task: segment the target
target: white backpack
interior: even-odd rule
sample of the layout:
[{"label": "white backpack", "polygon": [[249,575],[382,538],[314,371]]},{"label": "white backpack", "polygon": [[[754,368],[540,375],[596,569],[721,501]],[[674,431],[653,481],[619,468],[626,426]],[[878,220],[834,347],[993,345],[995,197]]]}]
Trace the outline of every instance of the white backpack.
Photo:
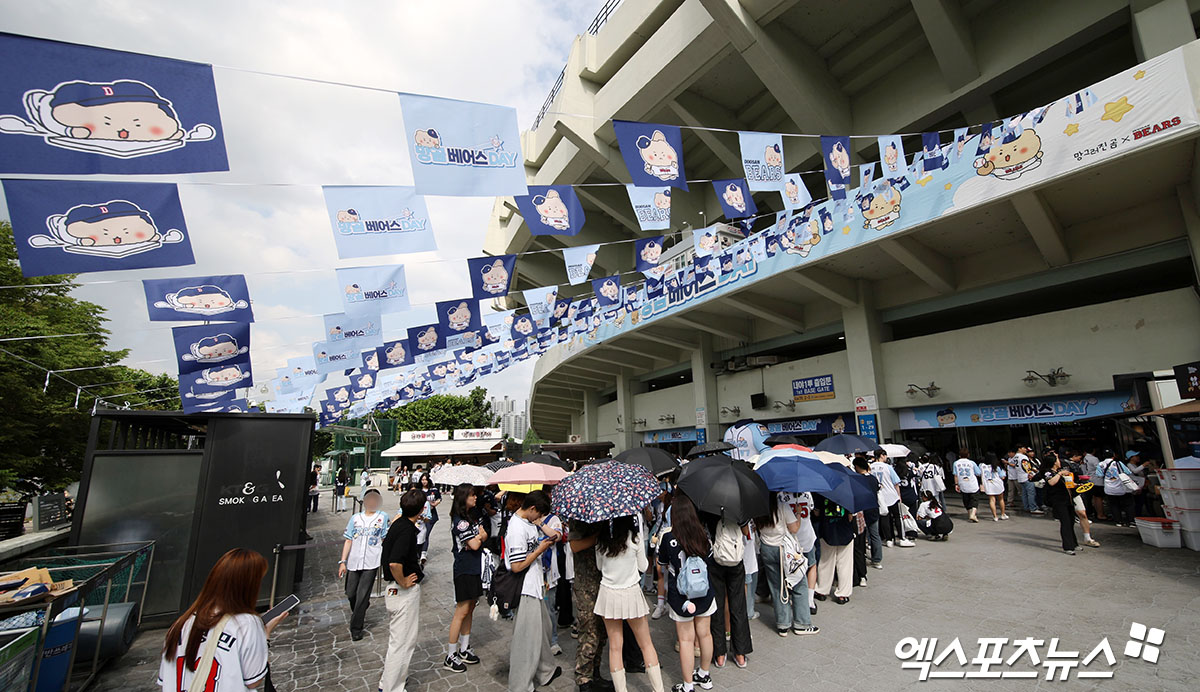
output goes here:
[{"label": "white backpack", "polygon": [[735,523],[722,518],[718,523],[713,543],[713,558],[717,564],[725,566],[734,566],[742,563],[744,555],[744,538],[739,526]]}]

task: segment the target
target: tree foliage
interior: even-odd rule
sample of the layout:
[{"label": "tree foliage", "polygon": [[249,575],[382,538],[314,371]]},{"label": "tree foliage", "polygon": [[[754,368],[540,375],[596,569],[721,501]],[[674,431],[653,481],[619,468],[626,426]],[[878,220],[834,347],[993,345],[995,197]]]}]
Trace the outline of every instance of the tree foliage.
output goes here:
[{"label": "tree foliage", "polygon": [[[4,421],[0,428],[0,488],[11,487],[23,492],[64,487],[79,478],[88,437],[90,413],[97,398],[104,398],[102,405],[177,409],[179,401],[154,401],[178,395],[176,378],[118,365],[128,351],[108,349],[103,307],[71,297],[73,275],[26,278],[21,275],[10,223],[0,220],[0,286],[22,286],[0,290],[0,338],[69,334],[85,334],[73,337],[0,342],[0,397],[4,404]],[[48,387],[45,368],[59,373],[50,377]],[[97,365],[106,367],[65,372],[74,368],[91,368]],[[164,388],[143,394],[128,393]]]},{"label": "tree foliage", "polygon": [[434,395],[422,400],[413,401],[378,415],[377,417],[395,419],[399,431],[426,430],[450,430],[454,429],[495,427],[498,423],[498,418],[493,414],[490,403],[487,399],[487,389],[482,387],[474,387],[467,396],[453,395]]},{"label": "tree foliage", "polygon": [[539,444],[550,441],[539,437],[533,428],[529,428],[526,433],[522,441],[522,448],[524,452],[531,452],[533,446]]}]

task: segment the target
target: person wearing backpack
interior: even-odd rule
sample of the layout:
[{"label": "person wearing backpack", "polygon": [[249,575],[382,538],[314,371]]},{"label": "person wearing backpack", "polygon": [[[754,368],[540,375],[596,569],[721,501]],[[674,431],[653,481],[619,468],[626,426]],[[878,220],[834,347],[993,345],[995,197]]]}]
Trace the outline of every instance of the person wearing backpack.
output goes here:
[{"label": "person wearing backpack", "polygon": [[[670,618],[675,622],[683,682],[673,685],[672,692],[693,692],[695,685],[707,691],[713,687],[710,671],[713,652],[713,643],[710,620],[716,609],[715,593],[709,580],[706,558],[711,554],[712,546],[690,498],[680,492],[671,500],[672,526],[661,538],[658,547],[657,562],[664,569]],[[700,665],[696,667],[695,646],[700,648]]]},{"label": "person wearing backpack", "polygon": [[644,529],[638,515],[625,515],[598,524],[600,529],[597,537],[595,559],[601,577],[600,586],[593,612],[602,618],[608,638],[610,671],[616,692],[627,691],[626,671],[623,660],[624,624],[628,623],[643,655],[652,690],[656,692],[665,692],[658,657],[651,638],[648,621],[649,607],[639,585],[641,575],[650,567],[643,543]]},{"label": "person wearing backpack", "polygon": [[[710,620],[710,628],[714,645],[714,665],[718,668],[724,668],[728,651],[732,649],[735,665],[744,669],[747,664],[746,657],[753,649],[746,603],[744,555],[745,538],[749,535],[749,529],[732,521],[716,515],[705,513],[700,516],[713,545],[712,555],[706,558],[709,576],[716,598],[716,612]],[[727,626],[725,615],[727,603],[729,621]],[[730,638],[728,645],[725,635],[728,631]]]},{"label": "person wearing backpack", "polygon": [[[767,580],[775,610],[775,626],[778,636],[787,637],[790,630],[799,635],[817,634],[820,630],[811,623],[806,575],[807,563],[801,552],[794,535],[800,528],[800,523],[789,504],[781,500],[777,491],[770,491],[768,507],[773,508],[769,513],[754,520],[760,543],[760,561]],[[800,573],[789,578],[789,570],[793,563],[804,563],[797,567]]]},{"label": "person wearing backpack", "polygon": [[1133,514],[1132,510],[1133,502],[1129,486],[1135,485],[1130,477],[1130,469],[1110,451],[1105,451],[1105,460],[1100,463],[1098,470],[1103,479],[1104,491],[1108,505],[1108,514],[1114,521],[1116,527],[1126,527],[1133,526]]},{"label": "person wearing backpack", "polygon": [[824,497],[818,497],[814,513],[817,518],[817,533],[820,543],[815,600],[826,601],[836,577],[837,586],[833,593],[833,601],[838,604],[844,604],[849,602],[853,586],[853,547],[856,523],[855,515]]}]

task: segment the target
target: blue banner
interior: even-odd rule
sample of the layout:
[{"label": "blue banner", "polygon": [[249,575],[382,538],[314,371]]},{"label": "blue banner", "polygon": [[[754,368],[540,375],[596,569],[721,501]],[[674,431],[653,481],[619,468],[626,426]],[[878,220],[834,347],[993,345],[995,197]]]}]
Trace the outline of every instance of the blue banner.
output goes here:
[{"label": "blue banner", "polygon": [[386,370],[412,364],[413,360],[413,355],[407,339],[399,339],[385,342],[383,346],[377,347],[376,354],[380,370]]},{"label": "blue banner", "polygon": [[172,332],[178,363],[178,372],[181,374],[193,372],[246,355],[249,351],[250,339],[250,324],[234,324],[220,324],[174,327]]},{"label": "blue banner", "polygon": [[504,296],[508,294],[515,265],[516,257],[515,253],[507,255],[482,257],[468,259],[468,273],[471,283],[474,298],[480,300]]},{"label": "blue banner", "polygon": [[376,315],[387,313],[403,312],[409,310],[410,304],[403,265],[360,267],[337,269],[336,276],[346,315]]},{"label": "blue banner", "polygon": [[745,180],[739,179],[712,180],[713,186],[726,218],[732,220],[757,215],[757,208],[750,192],[747,188]]},{"label": "blue banner", "polygon": [[209,321],[254,322],[248,290],[244,275],[223,275],[217,276],[142,280],[150,321]]},{"label": "blue banner", "polygon": [[176,187],[172,184],[25,180],[4,180],[3,185],[23,276],[32,277],[60,274],[191,265],[194,259]]},{"label": "blue banner", "polygon": [[878,442],[879,438],[877,427],[877,418],[876,414],[857,414],[857,420],[858,434],[865,438]]},{"label": "blue banner", "polygon": [[[469,298],[436,302],[440,339],[444,341],[446,348],[456,348],[462,346],[466,335],[471,334],[482,328],[482,324],[478,302]],[[474,336],[469,340],[474,342]]]},{"label": "blue banner", "polygon": [[349,368],[358,367],[360,348],[366,345],[355,339],[337,341],[324,341],[314,342],[312,347],[313,351],[314,364],[319,375],[325,375],[342,372]]},{"label": "blue banner", "polygon": [[1094,392],[1039,398],[954,404],[949,406],[925,406],[898,410],[900,428],[907,429],[973,427],[979,426],[1066,422],[1137,411],[1142,408],[1135,394],[1126,391]]},{"label": "blue banner", "polygon": [[[328,314],[324,315],[325,335],[326,340],[331,343],[345,342],[353,342],[356,350],[376,347],[383,344],[382,333],[382,319],[378,311],[372,312],[366,310],[357,314],[342,313]],[[356,354],[352,364],[345,367],[358,367],[359,359]]]},{"label": "blue banner", "polygon": [[613,120],[613,127],[623,159],[630,174],[633,186],[661,188],[664,184],[684,190],[688,190],[682,158],[683,150],[680,129],[675,126],[618,120]]},{"label": "blue banner", "polygon": [[592,281],[592,287],[601,310],[606,311],[620,306],[622,301],[621,280],[620,274],[612,276],[599,278]]},{"label": "blue banner", "polygon": [[511,327],[511,336],[513,340],[519,343],[527,338],[536,337],[540,329],[536,319],[530,313],[523,313],[514,317]]},{"label": "blue banner", "polygon": [[656,237],[643,238],[635,241],[635,269],[648,277],[652,275],[658,276],[664,236],[654,236]]},{"label": "blue banner", "polygon": [[179,386],[179,392],[182,408],[185,413],[191,413],[221,405],[217,402],[234,402],[236,395],[235,388],[211,390],[197,386],[181,379]]},{"label": "blue banner", "polygon": [[515,108],[411,94],[399,94],[416,190],[423,195],[470,196],[516,196],[526,194],[525,170]]},{"label": "blue banner", "polygon": [[786,209],[793,211],[804,207],[812,201],[811,195],[803,180],[799,174],[785,174],[781,191],[783,203]]},{"label": "blue banner", "polygon": [[855,419],[851,414],[831,414],[820,416],[780,421],[766,421],[768,431],[773,434],[801,434],[826,435],[856,432]]},{"label": "blue banner", "polygon": [[781,190],[786,169],[783,158],[783,146],[782,135],[775,133],[747,132],[738,132],[742,163],[745,175],[745,180],[751,191]]},{"label": "blue banner", "polygon": [[345,259],[381,255],[410,253],[436,250],[437,246],[424,199],[412,187],[386,186],[326,186],[322,188],[339,258]]},{"label": "blue banner", "polygon": [[166,174],[229,170],[212,72],[209,65],[5,34],[0,39],[0,172],[71,174]]},{"label": "blue banner", "polygon": [[438,324],[407,328],[408,342],[412,348],[414,356],[431,353],[445,349],[445,343],[444,336],[439,333]]},{"label": "blue banner", "polygon": [[566,273],[570,285],[578,285],[586,282],[594,264],[600,244],[595,244],[566,247],[562,249]]},{"label": "blue banner", "polygon": [[181,384],[185,383],[191,387],[193,392],[201,393],[247,387],[251,386],[253,382],[249,355],[245,354],[228,361],[207,367],[194,372],[184,373],[179,376]]},{"label": "blue banner", "polygon": [[529,186],[528,190],[529,194],[515,197],[515,202],[532,235],[536,236],[547,235],[575,236],[581,231],[585,221],[585,215],[580,200],[571,185],[551,185],[549,186]]},{"label": "blue banner", "polygon": [[626,188],[632,208],[642,231],[665,230],[669,229],[671,218],[671,190],[670,186],[652,187],[640,187],[627,183]]},{"label": "blue banner", "polygon": [[822,135],[820,139],[823,156],[825,177],[828,185],[829,197],[836,200],[846,198],[847,189],[851,182],[850,149],[849,136],[828,136]]},{"label": "blue banner", "polygon": [[710,256],[715,252],[719,252],[721,248],[721,242],[717,234],[716,225],[700,229],[693,230],[693,241],[695,256],[701,258],[706,258]]}]

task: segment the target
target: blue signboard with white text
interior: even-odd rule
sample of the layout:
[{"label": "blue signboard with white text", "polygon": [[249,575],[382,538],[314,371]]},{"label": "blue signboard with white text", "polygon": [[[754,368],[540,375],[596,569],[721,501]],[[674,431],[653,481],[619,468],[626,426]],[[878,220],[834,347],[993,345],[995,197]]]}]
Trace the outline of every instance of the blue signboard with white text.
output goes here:
[{"label": "blue signboard with white text", "polygon": [[792,380],[793,402],[800,402],[835,398],[833,374],[807,377]]},{"label": "blue signboard with white text", "polygon": [[900,428],[906,429],[972,427],[977,426],[1067,422],[1123,413],[1132,415],[1143,408],[1135,392],[1113,392],[1084,393],[1051,397],[1002,401],[979,402],[941,406],[927,406],[902,409],[898,412]]}]

